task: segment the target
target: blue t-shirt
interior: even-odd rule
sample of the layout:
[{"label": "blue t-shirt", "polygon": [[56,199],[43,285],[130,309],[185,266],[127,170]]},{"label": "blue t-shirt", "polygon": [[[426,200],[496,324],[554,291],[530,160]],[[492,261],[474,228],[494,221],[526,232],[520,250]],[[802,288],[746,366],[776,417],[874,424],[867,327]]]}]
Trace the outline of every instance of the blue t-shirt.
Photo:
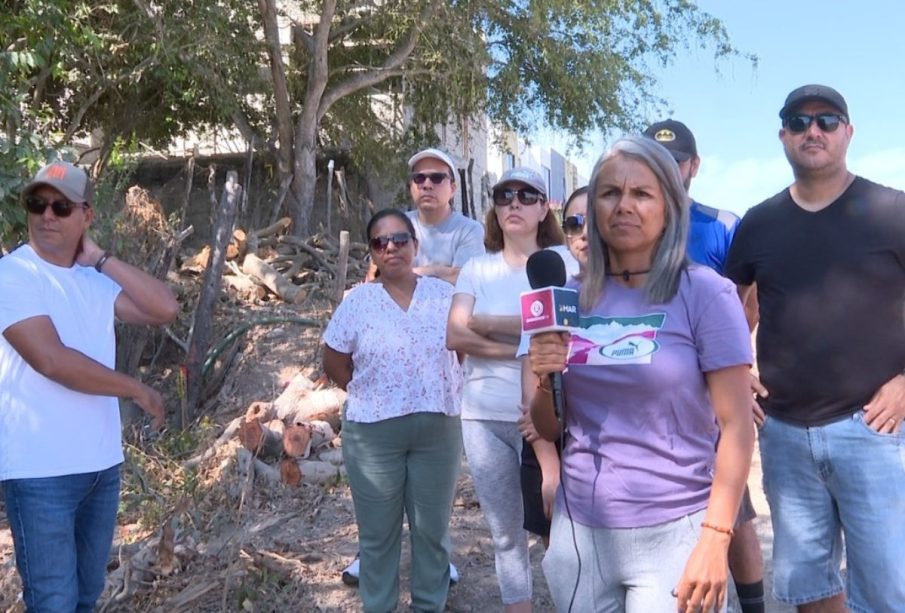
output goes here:
[{"label": "blue t-shirt", "polygon": [[729,248],[740,220],[738,216],[728,211],[707,206],[692,200],[690,211],[690,223],[687,250],[689,257],[695,262],[709,267],[722,275]]}]

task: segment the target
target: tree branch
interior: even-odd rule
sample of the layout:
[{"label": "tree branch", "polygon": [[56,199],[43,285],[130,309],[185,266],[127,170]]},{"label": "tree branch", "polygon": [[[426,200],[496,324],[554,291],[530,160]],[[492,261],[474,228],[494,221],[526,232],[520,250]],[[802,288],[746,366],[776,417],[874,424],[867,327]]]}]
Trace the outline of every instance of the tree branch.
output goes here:
[{"label": "tree branch", "polygon": [[379,83],[394,75],[396,70],[400,68],[411,55],[417,43],[422,30],[439,8],[442,0],[431,0],[422,10],[419,16],[415,19],[411,28],[397,45],[395,49],[386,59],[382,65],[371,70],[356,74],[343,80],[326,90],[321,98],[317,113],[317,118],[319,122],[333,104],[338,100],[357,91],[370,87]]},{"label": "tree branch", "polygon": [[290,171],[290,160],[289,155],[292,143],[292,125],[290,101],[285,68],[282,56],[282,47],[280,43],[275,0],[257,0],[262,19],[271,68],[271,76],[274,87],[274,93],[277,127],[279,138],[278,156],[280,171],[285,173]]}]

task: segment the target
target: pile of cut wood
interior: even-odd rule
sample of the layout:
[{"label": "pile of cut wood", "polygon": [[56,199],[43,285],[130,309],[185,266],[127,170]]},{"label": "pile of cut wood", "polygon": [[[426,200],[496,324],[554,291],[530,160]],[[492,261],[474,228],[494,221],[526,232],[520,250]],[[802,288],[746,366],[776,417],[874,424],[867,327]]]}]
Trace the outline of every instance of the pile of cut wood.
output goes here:
[{"label": "pile of cut wood", "polygon": [[[226,255],[227,264],[223,279],[224,284],[242,300],[257,301],[273,295],[290,304],[300,304],[316,289],[324,290],[332,298],[341,295],[347,284],[347,279],[354,283],[364,278],[367,268],[365,256],[368,252],[367,244],[348,241],[348,233],[341,233],[340,239],[320,233],[304,238],[287,234],[292,222],[289,218],[285,218],[263,229],[248,231],[241,229],[234,230]],[[201,273],[209,263],[211,247],[207,246],[183,262],[180,272]]]},{"label": "pile of cut wood", "polygon": [[183,465],[190,469],[215,454],[218,448],[237,437],[242,446],[237,452],[238,473],[242,482],[262,481],[271,484],[281,483],[296,487],[303,483],[335,483],[344,473],[340,438],[338,434],[340,423],[340,410],[346,398],[346,392],[337,388],[321,388],[324,381],[312,382],[305,374],[298,374],[274,402],[255,401],[251,403],[244,414],[233,421],[210,449]]}]

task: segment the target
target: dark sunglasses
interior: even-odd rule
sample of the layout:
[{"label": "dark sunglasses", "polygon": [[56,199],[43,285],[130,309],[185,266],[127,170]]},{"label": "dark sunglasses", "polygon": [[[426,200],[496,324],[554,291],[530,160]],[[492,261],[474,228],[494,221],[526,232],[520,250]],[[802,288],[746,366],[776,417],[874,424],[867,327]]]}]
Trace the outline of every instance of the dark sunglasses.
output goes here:
[{"label": "dark sunglasses", "polygon": [[424,184],[426,180],[430,180],[433,185],[440,185],[447,179],[451,178],[449,174],[438,172],[434,173],[413,173],[410,177],[412,182],[418,185]]},{"label": "dark sunglasses", "polygon": [[574,215],[572,216],[567,216],[562,223],[562,229],[565,235],[567,236],[580,235],[583,229],[587,218],[583,215]]},{"label": "dark sunglasses", "polygon": [[28,212],[35,215],[43,215],[48,206],[50,206],[55,216],[62,218],[69,217],[76,208],[87,208],[87,205],[73,203],[67,200],[56,200],[48,202],[41,198],[36,196],[30,196],[25,199],[24,204]]},{"label": "dark sunglasses", "polygon": [[804,133],[815,120],[819,129],[824,132],[833,132],[839,127],[840,123],[847,123],[846,117],[842,115],[833,113],[820,113],[815,115],[799,114],[794,114],[787,117],[784,123],[785,127],[792,133]]},{"label": "dark sunglasses", "polygon": [[400,232],[371,238],[369,242],[370,248],[376,252],[384,252],[392,241],[395,247],[400,248],[408,244],[412,239],[412,235],[408,232]]},{"label": "dark sunglasses", "polygon": [[522,205],[533,205],[542,199],[540,192],[531,188],[523,188],[516,190],[505,188],[501,188],[493,191],[493,201],[496,206],[509,206],[517,196]]}]

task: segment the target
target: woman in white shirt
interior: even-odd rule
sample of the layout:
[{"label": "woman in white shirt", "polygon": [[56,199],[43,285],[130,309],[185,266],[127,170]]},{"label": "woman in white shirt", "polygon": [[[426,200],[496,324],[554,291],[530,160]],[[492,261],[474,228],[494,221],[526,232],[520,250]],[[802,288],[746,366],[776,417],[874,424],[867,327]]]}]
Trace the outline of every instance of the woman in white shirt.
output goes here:
[{"label": "woman in white shirt", "polygon": [[515,168],[505,172],[493,189],[494,209],[488,212],[485,222],[485,243],[488,253],[468,261],[462,269],[457,282],[447,329],[447,347],[465,354],[466,382],[462,407],[462,428],[466,454],[480,504],[494,541],[497,577],[505,610],[510,613],[531,610],[532,585],[527,536],[523,528],[523,513],[519,474],[522,439],[516,423],[520,416],[520,362],[515,357],[521,331],[519,294],[530,289],[525,268],[528,257],[536,251],[562,242],[562,234],[557,221],[549,209],[545,184],[539,174],[527,168]]},{"label": "woman in white shirt", "polygon": [[376,280],[354,288],[336,310],[324,334],[324,372],[349,395],[342,422],[343,451],[359,529],[361,565],[360,590],[364,611],[385,613],[396,609],[399,595],[399,572],[403,511],[409,519],[412,555],[412,605],[415,611],[442,611],[445,607],[450,578],[448,526],[462,451],[460,412],[462,377],[455,353],[446,349],[444,314],[448,312],[454,287],[444,281],[415,274],[412,265],[418,246],[411,220],[397,209],[383,209],[373,216],[367,228],[371,256],[380,273]]}]

